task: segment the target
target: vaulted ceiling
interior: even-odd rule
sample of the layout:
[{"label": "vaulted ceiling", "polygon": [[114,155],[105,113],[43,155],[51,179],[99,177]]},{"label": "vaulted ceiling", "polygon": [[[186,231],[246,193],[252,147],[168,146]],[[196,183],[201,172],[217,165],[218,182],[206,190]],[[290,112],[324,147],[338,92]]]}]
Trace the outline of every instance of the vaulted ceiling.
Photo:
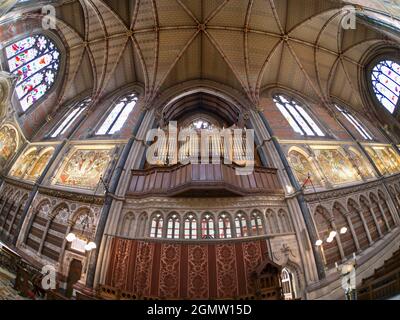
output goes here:
[{"label": "vaulted ceiling", "polygon": [[[57,28],[67,47],[68,54],[67,69],[60,104],[89,89],[96,100],[121,87],[135,82],[143,85],[148,104],[164,90],[187,81],[201,79],[222,83],[242,92],[252,104],[257,105],[263,88],[277,86],[286,87],[318,100],[326,100],[331,96],[336,97],[361,110],[362,104],[358,84],[358,75],[361,58],[370,47],[388,41],[383,35],[359,23],[355,30],[345,30],[340,26],[345,13],[342,1],[323,0],[81,0],[62,1],[57,8]],[[355,1],[349,1],[362,5],[368,1]],[[369,1],[374,5],[379,1]]]}]

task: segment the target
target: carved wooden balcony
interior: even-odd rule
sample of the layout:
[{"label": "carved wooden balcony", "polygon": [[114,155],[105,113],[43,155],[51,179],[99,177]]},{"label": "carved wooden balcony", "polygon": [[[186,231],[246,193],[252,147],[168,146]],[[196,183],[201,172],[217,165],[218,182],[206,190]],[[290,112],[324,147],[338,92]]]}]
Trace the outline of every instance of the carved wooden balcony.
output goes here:
[{"label": "carved wooden balcony", "polygon": [[174,196],[206,197],[213,196],[238,196],[268,194],[283,194],[284,192],[279,182],[276,169],[259,167],[255,167],[252,173],[248,175],[237,175],[233,165],[215,164],[198,164],[178,165],[170,167],[155,167],[143,170],[132,170],[132,175],[128,195],[138,197],[155,195]]}]

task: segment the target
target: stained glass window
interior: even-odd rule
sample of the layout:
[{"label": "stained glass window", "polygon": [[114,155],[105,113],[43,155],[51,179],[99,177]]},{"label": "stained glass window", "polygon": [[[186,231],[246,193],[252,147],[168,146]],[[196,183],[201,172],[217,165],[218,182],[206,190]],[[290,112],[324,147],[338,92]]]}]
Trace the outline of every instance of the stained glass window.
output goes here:
[{"label": "stained glass window", "polygon": [[247,222],[245,216],[239,213],[236,217],[235,220],[236,237],[244,237],[248,236],[247,226]]},{"label": "stained glass window", "polygon": [[72,109],[65,115],[63,120],[61,123],[57,124],[56,129],[51,135],[52,138],[54,138],[64,134],[68,129],[76,120],[79,116],[86,108],[90,103],[92,99],[88,98],[74,105]]},{"label": "stained glass window", "polygon": [[207,215],[204,216],[201,223],[201,234],[203,239],[210,239],[214,238],[215,234],[214,227],[214,221],[212,216],[207,214]]},{"label": "stained glass window", "polygon": [[337,105],[334,106],[341,112],[341,113],[356,129],[361,135],[364,139],[368,140],[372,140],[373,139],[372,137],[367,131],[361,123],[350,113],[345,109],[340,107]]},{"label": "stained glass window", "polygon": [[190,215],[186,217],[184,224],[184,238],[187,239],[196,239],[197,237],[197,223],[196,218],[192,215]]},{"label": "stained glass window", "polygon": [[175,239],[179,238],[180,221],[178,216],[174,214],[174,215],[169,218],[167,224],[167,238],[171,239]]},{"label": "stained glass window", "polygon": [[161,215],[159,214],[152,219],[150,233],[150,237],[155,238],[160,238],[162,237],[163,223],[163,219]]},{"label": "stained glass window", "polygon": [[117,132],[122,128],[128,117],[131,112],[136,104],[137,100],[137,96],[135,94],[131,94],[124,97],[119,100],[115,105],[101,126],[96,133],[96,135],[111,135]]},{"label": "stained glass window", "polygon": [[325,135],[319,127],[304,109],[298,102],[292,99],[287,98],[281,95],[274,96],[274,101],[276,105],[280,111],[292,127],[294,131],[302,135],[311,136],[318,136],[323,137]]},{"label": "stained glass window", "polygon": [[262,219],[259,214],[255,213],[253,213],[251,219],[251,227],[253,235],[259,235],[263,234],[263,226]]},{"label": "stained glass window", "polygon": [[392,113],[395,111],[398,101],[400,93],[400,65],[392,61],[388,60],[385,60],[378,63],[373,69],[371,75],[373,89],[375,94],[377,98],[380,102],[388,111]]},{"label": "stained glass window", "polygon": [[59,70],[60,62],[60,53],[54,42],[44,35],[33,35],[25,38],[12,44],[6,48],[6,56],[8,61],[9,71],[18,76],[16,87],[16,93],[22,108],[25,112],[29,108],[44,95],[53,85]]},{"label": "stained glass window", "polygon": [[218,228],[219,238],[223,239],[226,238],[230,238],[232,237],[231,232],[231,224],[230,220],[228,216],[224,214],[223,214],[219,217],[218,224]]}]

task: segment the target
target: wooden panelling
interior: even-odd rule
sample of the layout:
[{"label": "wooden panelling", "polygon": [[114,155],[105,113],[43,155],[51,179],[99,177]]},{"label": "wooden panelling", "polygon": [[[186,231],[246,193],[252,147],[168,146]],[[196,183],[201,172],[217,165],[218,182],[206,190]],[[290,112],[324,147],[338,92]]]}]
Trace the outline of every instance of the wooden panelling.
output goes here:
[{"label": "wooden panelling", "polygon": [[152,168],[144,170],[133,170],[128,194],[134,196],[141,196],[149,194],[177,195],[192,190],[200,190],[207,189],[207,196],[214,191],[220,192],[224,190],[228,193],[237,195],[275,193],[283,194],[283,190],[278,181],[276,169],[264,168],[256,167],[250,175],[238,175],[234,166],[221,164],[189,164],[187,165],[179,165],[171,167],[166,167]]},{"label": "wooden panelling", "polygon": [[[267,247],[264,239],[226,242],[222,243],[186,243],[131,240],[117,237],[112,240],[110,258],[104,287],[123,292],[129,292],[131,296],[139,298],[182,299],[207,299],[211,298],[226,299],[255,294],[255,287],[250,277],[256,269],[267,257]],[[107,288],[103,295],[106,299]]]}]

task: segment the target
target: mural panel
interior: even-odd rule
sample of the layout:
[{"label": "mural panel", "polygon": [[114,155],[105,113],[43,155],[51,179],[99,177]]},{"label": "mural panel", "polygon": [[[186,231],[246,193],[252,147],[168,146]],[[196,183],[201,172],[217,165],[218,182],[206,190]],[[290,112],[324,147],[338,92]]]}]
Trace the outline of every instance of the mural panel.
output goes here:
[{"label": "mural panel", "polygon": [[[302,186],[305,183],[306,186],[320,186],[321,183],[316,173],[309,160],[301,153],[295,150],[289,151],[289,162],[292,168],[297,179]],[[308,176],[311,178],[308,180]]]},{"label": "mural panel", "polygon": [[21,155],[10,171],[10,176],[21,179],[35,181],[40,177],[47,165],[54,151],[54,148],[35,148],[37,147],[28,149],[22,156]]},{"label": "mural panel", "polygon": [[3,126],[0,130],[0,170],[7,160],[8,160],[14,155],[17,149],[18,143],[18,138],[17,131],[14,129],[7,126]]},{"label": "mural panel", "polygon": [[362,179],[359,175],[351,162],[337,149],[316,149],[315,152],[317,160],[322,170],[329,181],[333,184],[337,184],[356,181]]},{"label": "mural panel", "polygon": [[382,174],[392,174],[400,172],[400,157],[392,147],[370,147],[366,148],[368,153],[371,157],[377,167]]},{"label": "mural panel", "polygon": [[354,150],[350,149],[349,152],[354,164],[355,164],[361,174],[364,178],[372,178],[375,176],[373,171],[370,165],[363,156],[362,156],[357,152]]},{"label": "mural panel", "polygon": [[105,150],[103,149],[99,150],[77,149],[67,161],[65,165],[61,168],[61,172],[57,175],[56,184],[75,187],[93,189],[95,188],[100,180],[100,178],[104,173],[108,165],[111,158],[111,149]]}]

